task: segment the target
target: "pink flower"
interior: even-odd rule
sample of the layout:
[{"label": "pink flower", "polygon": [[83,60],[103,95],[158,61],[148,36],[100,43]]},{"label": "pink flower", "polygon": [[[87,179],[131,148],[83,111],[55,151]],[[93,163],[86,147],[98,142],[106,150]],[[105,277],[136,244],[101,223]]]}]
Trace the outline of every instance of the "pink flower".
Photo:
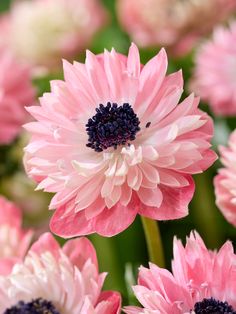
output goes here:
[{"label": "pink flower", "polygon": [[32,236],[32,231],[28,230],[26,231],[21,228],[22,220],[21,210],[14,204],[5,199],[4,197],[0,196],[0,274],[3,275],[10,273],[12,268],[14,264],[22,259],[28,249]]},{"label": "pink flower", "polygon": [[116,314],[120,313],[121,299],[119,293],[111,291],[101,291],[106,274],[104,273],[99,274],[98,269],[96,253],[90,241],[85,238],[82,238],[68,241],[61,249],[50,233],[45,233],[39,239],[31,248],[25,258],[24,262],[15,265],[10,275],[0,277],[0,312],[4,314],[15,313],[37,313],[41,313],[64,314]]},{"label": "pink flower", "polygon": [[230,29],[219,27],[214,31],[213,38],[204,43],[196,55],[196,65],[191,89],[195,91],[207,102],[208,102],[213,112],[217,115],[224,115],[228,116],[232,115],[236,115],[236,70],[235,72],[236,64],[236,22],[231,24]]},{"label": "pink flower", "polygon": [[191,233],[184,248],[180,240],[174,239],[174,258],[172,264],[172,270],[173,274],[167,270],[150,263],[149,268],[141,267],[139,272],[138,285],[133,287],[135,295],[144,308],[134,307],[126,307],[125,313],[130,314],[198,314],[207,313],[211,314],[216,313],[236,313],[236,256],[233,251],[233,246],[229,241],[224,244],[218,252],[208,251],[200,236],[196,233]]},{"label": "pink flower", "polygon": [[219,208],[226,219],[232,224],[236,227],[236,129],[231,135],[229,141],[229,147],[227,148],[222,146],[218,149],[220,149],[221,157],[221,161],[225,167],[219,170],[219,174],[215,176],[214,181],[215,190],[216,198],[216,203]]},{"label": "pink flower", "polygon": [[1,111],[0,120],[0,145],[7,144],[11,143],[20,132],[22,124],[26,122],[27,116],[24,106],[32,104],[34,100],[35,95],[35,91],[33,87],[31,81],[29,68],[25,66],[18,63],[12,56],[12,55],[5,51],[0,51],[0,113]]},{"label": "pink flower", "polygon": [[46,93],[40,100],[41,106],[28,108],[29,112],[36,118],[37,122],[30,123],[25,126],[32,133],[32,138],[26,149],[25,164],[29,176],[39,182],[38,189],[56,193],[51,201],[50,208],[57,208],[51,222],[51,231],[64,237],[69,237],[96,232],[104,236],[112,236],[127,228],[139,214],[158,220],[174,219],[186,216],[188,212],[188,205],[193,195],[194,185],[191,175],[202,172],[214,162],[216,155],[209,148],[213,130],[212,122],[209,116],[198,109],[198,100],[191,95],[178,105],[183,89],[182,73],[179,72],[166,76],[167,58],[164,49],[144,66],[140,66],[138,47],[131,45],[128,58],[113,51],[97,56],[88,51],[85,64],[64,62],[65,81],[53,81],[51,85],[52,93]]},{"label": "pink flower", "polygon": [[152,46],[167,46],[172,53],[182,55],[187,53],[201,37],[210,33],[215,25],[225,20],[236,8],[236,4],[235,0],[215,0],[211,1],[201,0],[190,0],[186,1],[174,0],[117,0],[117,10],[119,19],[122,25],[136,43],[143,47]]},{"label": "pink flower", "polygon": [[33,0],[31,1],[24,0],[20,1],[16,1],[12,7],[9,14],[2,17],[2,32],[0,32],[2,45],[7,47],[12,50],[15,55],[26,62],[35,65],[50,67],[60,66],[62,57],[70,58],[75,55],[89,45],[93,37],[104,24],[106,20],[107,15],[99,0]]}]

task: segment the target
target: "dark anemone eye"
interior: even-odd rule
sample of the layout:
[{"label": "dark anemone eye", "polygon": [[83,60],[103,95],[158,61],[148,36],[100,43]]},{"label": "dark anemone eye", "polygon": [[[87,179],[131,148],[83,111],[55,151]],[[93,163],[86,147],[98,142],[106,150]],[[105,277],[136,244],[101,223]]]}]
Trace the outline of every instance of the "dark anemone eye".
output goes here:
[{"label": "dark anemone eye", "polygon": [[204,299],[200,302],[198,302],[196,303],[192,312],[196,314],[236,314],[236,311],[226,302],[218,301],[213,298],[209,298],[211,299]]},{"label": "dark anemone eye", "polygon": [[120,145],[129,145],[129,142],[134,140],[136,138],[136,134],[140,129],[139,125],[140,123],[139,119],[134,112],[132,108],[128,103],[124,103],[123,105],[119,106],[115,103],[111,104],[109,101],[105,107],[102,103],[96,109],[96,113],[93,117],[89,119],[86,125],[86,129],[88,136],[88,141],[87,146],[93,149],[97,152],[100,152],[110,147],[114,147],[115,150]]},{"label": "dark anemone eye", "polygon": [[2,314],[60,314],[60,312],[56,309],[52,303],[52,302],[45,300],[41,298],[37,298],[29,302],[19,301],[16,305],[11,307],[11,308],[4,310],[6,311]]}]

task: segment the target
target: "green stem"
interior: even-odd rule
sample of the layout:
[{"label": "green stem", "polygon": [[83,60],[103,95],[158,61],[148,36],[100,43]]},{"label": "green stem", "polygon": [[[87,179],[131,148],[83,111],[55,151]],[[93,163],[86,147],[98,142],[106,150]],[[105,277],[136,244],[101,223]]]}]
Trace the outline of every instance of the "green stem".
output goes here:
[{"label": "green stem", "polygon": [[159,224],[155,221],[146,217],[141,216],[141,218],[145,235],[148,250],[149,256],[151,262],[154,263],[160,267],[164,268],[165,266],[164,256],[162,244],[161,237],[158,225]]},{"label": "green stem", "polygon": [[220,225],[220,221],[218,219],[218,210],[215,204],[215,199],[212,181],[211,170],[208,171],[196,176],[195,177],[196,188],[194,197],[192,201],[193,212],[194,218],[197,228],[197,229],[204,238],[205,242],[209,248],[216,248],[221,244],[223,240],[222,233]]}]

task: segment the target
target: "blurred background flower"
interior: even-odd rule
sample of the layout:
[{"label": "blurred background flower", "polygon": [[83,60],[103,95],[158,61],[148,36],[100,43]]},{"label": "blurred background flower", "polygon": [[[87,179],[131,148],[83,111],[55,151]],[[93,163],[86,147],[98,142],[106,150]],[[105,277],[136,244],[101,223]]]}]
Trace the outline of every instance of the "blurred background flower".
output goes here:
[{"label": "blurred background flower", "polygon": [[195,67],[191,84],[191,90],[195,91],[202,99],[208,103],[211,109],[216,115],[231,116],[236,116],[236,45],[234,44],[236,41],[236,22],[230,24],[230,27],[217,27],[214,31],[212,38],[205,42],[198,50],[195,57]]},{"label": "blurred background flower", "polygon": [[21,60],[32,65],[51,67],[57,67],[61,65],[62,56],[69,59],[75,56],[89,45],[94,35],[105,23],[107,19],[107,14],[99,0],[24,0],[13,3],[9,13],[2,17],[0,33],[0,45],[7,47]]},{"label": "blurred background flower", "polygon": [[31,73],[29,69],[26,65],[20,64],[12,55],[9,51],[5,50],[0,52],[0,108],[1,112],[0,117],[0,145],[6,144],[10,144],[19,134],[22,128],[22,124],[26,122],[29,117],[24,107],[31,104],[35,102],[35,90],[33,87],[31,80]]},{"label": "blurred background flower", "polygon": [[32,230],[24,230],[22,227],[22,213],[20,208],[13,203],[9,201],[4,197],[0,195],[0,275],[6,275],[10,273],[14,264],[21,261],[24,257],[29,247],[32,238],[33,232]]},{"label": "blurred background flower", "polygon": [[168,51],[176,55],[183,55],[189,52],[199,39],[203,36],[208,35],[218,23],[226,20],[236,9],[236,2],[233,0],[190,0],[186,1],[178,0],[117,0],[117,12],[122,26],[130,35],[133,41],[142,47],[158,47],[163,46],[168,48]]},{"label": "blurred background flower", "polygon": [[224,168],[219,169],[219,173],[214,179],[215,190],[216,198],[216,202],[218,206],[222,213],[228,221],[236,227],[236,130],[230,136],[229,140],[228,147],[220,146],[221,161],[224,166]]}]

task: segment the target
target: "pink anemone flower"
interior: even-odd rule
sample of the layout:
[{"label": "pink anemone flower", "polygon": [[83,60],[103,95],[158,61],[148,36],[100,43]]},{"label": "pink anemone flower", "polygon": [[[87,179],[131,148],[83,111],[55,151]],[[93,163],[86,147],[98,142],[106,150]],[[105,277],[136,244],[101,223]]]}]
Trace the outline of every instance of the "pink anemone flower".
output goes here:
[{"label": "pink anemone flower", "polygon": [[9,273],[15,263],[21,261],[25,255],[27,251],[31,241],[33,233],[32,230],[23,230],[21,226],[22,222],[22,215],[21,211],[15,204],[0,196],[0,274],[5,275]]},{"label": "pink anemone flower", "polygon": [[167,58],[164,48],[144,66],[140,65],[139,52],[136,46],[132,44],[127,58],[113,50],[97,56],[88,51],[85,64],[64,62],[65,81],[51,81],[51,93],[46,93],[40,100],[41,106],[27,108],[37,121],[27,124],[26,128],[32,135],[30,142],[25,149],[25,164],[28,175],[39,183],[38,188],[57,194],[51,199],[50,209],[56,209],[50,224],[52,232],[64,237],[69,237],[96,232],[104,236],[112,236],[126,229],[133,221],[138,214],[158,220],[176,219],[188,215],[188,205],[194,193],[194,185],[192,174],[201,173],[213,163],[216,158],[215,153],[210,150],[210,142],[213,132],[213,126],[210,116],[198,109],[199,100],[191,95],[178,104],[183,90],[183,80],[181,71],[166,76]]},{"label": "pink anemone flower", "polygon": [[236,57],[236,21],[230,25],[230,28],[220,27],[216,28],[211,39],[202,44],[195,57],[195,63],[196,63],[193,77],[190,89],[199,94],[202,99],[207,102],[212,110],[216,115],[231,116],[235,116],[236,114]]},{"label": "pink anemone flower", "polygon": [[130,314],[214,314],[227,313],[236,314],[236,256],[234,253],[232,244],[229,241],[224,244],[218,252],[208,251],[201,237],[196,233],[191,233],[184,248],[180,240],[174,239],[174,258],[172,264],[172,273],[167,270],[150,263],[149,268],[141,267],[139,272],[138,281],[138,285],[133,287],[135,295],[144,308],[139,307],[129,306],[125,308],[125,313]]},{"label": "pink anemone flower", "polygon": [[225,167],[219,170],[219,174],[215,176],[214,181],[215,190],[216,198],[216,203],[217,205],[228,222],[232,224],[236,227],[236,129],[231,135],[229,139],[229,147],[227,148],[222,146],[220,147],[221,161]]},{"label": "pink anemone flower", "polygon": [[26,123],[27,119],[27,113],[24,107],[30,105],[34,102],[35,95],[35,91],[32,84],[31,79],[31,75],[30,71],[28,67],[19,63],[8,51],[2,51],[1,49],[0,54],[0,123],[0,145],[4,145],[9,144],[15,139],[20,132],[22,128],[22,124]]},{"label": "pink anemone flower", "polygon": [[101,291],[106,274],[104,273],[99,274],[98,269],[96,253],[90,241],[85,238],[82,238],[68,241],[61,250],[55,239],[49,233],[45,233],[39,239],[31,248],[25,258],[24,262],[15,265],[11,273],[7,276],[0,276],[0,312],[4,314],[21,313],[39,313],[62,314],[120,314],[121,300],[119,293],[111,291]]}]

